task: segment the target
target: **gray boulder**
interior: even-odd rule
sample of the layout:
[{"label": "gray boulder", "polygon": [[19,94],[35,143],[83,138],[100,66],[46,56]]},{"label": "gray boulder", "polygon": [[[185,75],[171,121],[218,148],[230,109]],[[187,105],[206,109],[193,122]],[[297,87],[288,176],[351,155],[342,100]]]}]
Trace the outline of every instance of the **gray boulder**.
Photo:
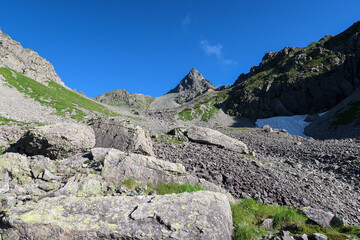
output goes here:
[{"label": "gray boulder", "polygon": [[53,125],[49,125],[35,128],[28,131],[17,143],[18,148],[23,151],[28,155],[42,155],[54,159],[68,157],[76,153],[85,152],[94,147],[95,143],[95,135],[93,129],[83,124],[67,123],[60,123]]},{"label": "gray boulder", "polygon": [[265,229],[270,230],[273,228],[273,219],[269,218],[267,219],[266,219],[262,222],[261,227]]},{"label": "gray boulder", "polygon": [[332,213],[324,211],[320,209],[317,209],[309,207],[305,207],[300,210],[309,218],[309,219],[317,224],[322,227],[331,227],[332,223],[335,222],[339,224],[340,221],[339,218],[335,217]]},{"label": "gray boulder", "polygon": [[5,193],[8,191],[9,191],[9,182],[7,181],[0,181],[0,194]]},{"label": "gray boulder", "polygon": [[280,234],[282,240],[296,240],[290,235],[292,234],[288,231],[281,231]]},{"label": "gray boulder", "polygon": [[264,125],[262,128],[263,131],[269,133],[273,132],[273,129],[268,125]]},{"label": "gray boulder", "polygon": [[249,153],[248,148],[246,144],[236,139],[232,138],[217,131],[212,129],[201,127],[193,126],[195,127],[190,127],[185,133],[189,140],[195,142],[204,144],[213,145],[230,150],[241,153]]},{"label": "gray boulder", "polygon": [[294,236],[295,240],[308,240],[308,235],[306,234],[298,234],[300,235],[296,235]]},{"label": "gray boulder", "polygon": [[230,240],[232,233],[232,218],[230,206],[225,194],[201,191],[203,192],[187,193],[175,195],[127,197],[129,196],[80,198],[76,197],[59,197],[43,199],[36,203],[32,203],[14,208],[7,215],[7,228],[2,230],[8,235],[17,237],[11,239],[210,239],[219,239]]},{"label": "gray boulder", "polygon": [[63,196],[67,196],[88,197],[102,195],[103,195],[106,189],[105,181],[104,180],[101,176],[94,174],[84,175],[78,174],[68,179],[66,184],[60,189],[46,196],[56,196],[54,197]]},{"label": "gray boulder", "polygon": [[32,179],[31,176],[30,162],[28,158],[25,156],[15,153],[7,153],[5,154],[0,156],[0,181],[9,182],[7,181],[12,181],[15,183],[22,184],[26,184],[30,183]]},{"label": "gray boulder", "polygon": [[0,207],[2,210],[10,208],[14,206],[15,206],[17,199],[16,201],[16,196],[15,194],[7,193],[5,194],[0,194]]},{"label": "gray boulder", "polygon": [[89,121],[89,125],[93,128],[96,136],[96,147],[107,148],[113,148],[118,149],[125,152],[130,152],[137,153],[150,156],[154,156],[152,141],[149,134],[144,130],[140,127],[131,123],[130,121],[115,119],[99,118],[101,119],[94,119]]},{"label": "gray boulder", "polygon": [[[57,171],[58,170],[54,161],[46,157],[39,155],[31,157],[30,164],[31,172],[34,178],[48,180],[58,180],[59,178],[55,176],[55,175]],[[50,177],[52,179],[47,179]]]},{"label": "gray boulder", "polygon": [[312,234],[309,238],[309,240],[326,240],[329,238],[325,235],[320,233],[316,233]]},{"label": "gray boulder", "polygon": [[110,149],[104,157],[104,166],[102,170],[102,176],[108,181],[113,181],[120,182],[124,180],[130,178],[136,181],[146,182],[150,181],[154,183],[159,183],[167,181],[167,176],[174,175],[179,176],[183,175],[187,175],[184,165],[178,164],[156,159],[157,158],[142,155],[138,154],[125,153],[115,149]]}]

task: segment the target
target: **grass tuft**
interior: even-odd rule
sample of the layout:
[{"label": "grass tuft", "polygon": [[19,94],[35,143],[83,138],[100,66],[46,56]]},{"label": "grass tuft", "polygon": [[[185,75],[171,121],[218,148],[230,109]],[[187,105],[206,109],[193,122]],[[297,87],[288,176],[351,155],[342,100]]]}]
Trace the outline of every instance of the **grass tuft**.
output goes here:
[{"label": "grass tuft", "polygon": [[291,224],[297,224],[306,221],[306,217],[295,210],[296,209],[272,205],[266,205],[252,199],[244,199],[235,204],[231,204],[232,213],[233,217],[234,233],[233,239],[238,240],[244,240],[255,239],[264,235],[268,232],[260,226],[260,225],[264,219],[271,218],[274,220],[274,228],[279,229],[284,226]]},{"label": "grass tuft", "polygon": [[[192,192],[204,190],[200,185],[183,184],[179,183],[161,183],[157,185],[154,184],[150,182],[146,183],[147,188],[145,192],[146,194],[152,191],[157,191],[155,192],[159,195],[172,194],[178,194],[186,192]],[[133,179],[125,179],[120,183],[130,190],[132,190],[136,188],[137,187],[142,185],[142,183],[134,181]]]},{"label": "grass tuft", "polygon": [[307,217],[300,213],[292,207],[286,207],[274,205],[267,205],[251,199],[243,199],[236,204],[232,204],[231,206],[233,218],[233,223],[234,229],[233,240],[249,240],[258,239],[266,235],[268,230],[262,228],[261,223],[268,218],[273,218],[273,232],[277,232],[290,225],[299,225],[298,228],[289,231],[293,234],[306,234],[310,236],[314,233],[321,233],[327,236],[329,240],[334,240],[357,239],[360,233],[360,228],[356,226],[346,226],[338,228],[323,228],[317,225],[306,224]]},{"label": "grass tuft", "polygon": [[139,186],[140,184],[136,182],[132,179],[126,179],[122,181],[121,184],[123,185],[127,188],[131,190],[132,190]]},{"label": "grass tuft", "polygon": [[162,183],[158,185],[157,185],[155,191],[156,189],[157,194],[162,195],[169,194],[173,194],[173,193],[177,194],[187,192],[194,192],[204,190],[200,185],[183,184],[175,183]]},{"label": "grass tuft", "polygon": [[323,234],[327,236],[329,240],[337,240],[354,239],[358,239],[356,238],[360,233],[360,228],[356,226],[346,226],[339,228],[324,228],[317,225],[303,224],[301,224],[298,230],[292,230],[291,232],[294,234],[301,234],[306,233],[304,234],[310,235],[314,233],[319,233]]}]

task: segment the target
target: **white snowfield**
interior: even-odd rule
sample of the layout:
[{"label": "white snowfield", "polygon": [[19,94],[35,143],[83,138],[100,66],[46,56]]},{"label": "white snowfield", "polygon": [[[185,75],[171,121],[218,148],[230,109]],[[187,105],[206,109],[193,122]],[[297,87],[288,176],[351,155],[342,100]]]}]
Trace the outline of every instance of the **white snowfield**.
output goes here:
[{"label": "white snowfield", "polygon": [[304,131],[305,127],[310,123],[303,120],[309,115],[295,115],[293,116],[286,116],[274,117],[263,119],[257,119],[256,124],[259,127],[263,127],[264,125],[268,125],[272,128],[279,129],[285,129],[291,134],[296,136],[300,136],[305,138],[309,138],[304,133]]}]

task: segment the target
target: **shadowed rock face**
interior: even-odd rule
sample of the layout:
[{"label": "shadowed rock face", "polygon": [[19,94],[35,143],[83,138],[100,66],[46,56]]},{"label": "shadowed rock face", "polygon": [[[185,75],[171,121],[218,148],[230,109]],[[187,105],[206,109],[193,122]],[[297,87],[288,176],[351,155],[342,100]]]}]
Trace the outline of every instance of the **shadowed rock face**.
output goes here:
[{"label": "shadowed rock face", "polygon": [[113,148],[118,149],[122,151],[128,152],[132,152],[151,156],[155,156],[152,149],[152,141],[148,133],[138,126],[133,124],[128,121],[113,119],[102,118],[100,119],[95,119],[90,121],[89,125],[94,129],[96,137],[96,147]]},{"label": "shadowed rock face", "polygon": [[331,223],[334,216],[332,213],[323,211],[324,210],[308,207],[304,207],[306,208],[302,208],[301,210],[309,219],[310,220],[321,226],[325,228],[327,227],[331,227]]},{"label": "shadowed rock face", "polygon": [[251,68],[250,73],[241,75],[235,83],[232,91],[228,99],[225,104],[230,114],[238,116],[245,116],[253,118],[264,118],[282,115],[307,114],[312,114],[326,111],[333,107],[353,92],[356,88],[360,86],[360,33],[360,22],[358,22],[342,33],[334,37],[329,36],[325,37],[318,42],[311,43],[307,48],[297,48],[287,47],[278,52],[269,52],[265,54],[261,63],[256,67]]},{"label": "shadowed rock face", "polygon": [[357,90],[352,94],[326,113],[309,124],[305,129],[305,134],[314,138],[321,139],[330,139],[334,138],[338,139],[353,138],[359,138],[360,128],[360,90]]},{"label": "shadowed rock face", "polygon": [[180,83],[176,86],[177,87],[168,92],[171,93],[178,93],[178,97],[175,97],[175,101],[180,104],[185,103],[183,102],[188,102],[200,95],[207,92],[207,91],[216,89],[217,87],[213,85],[210,81],[206,80],[194,67],[185,78],[182,79]]},{"label": "shadowed rock face", "polygon": [[103,198],[99,197],[88,198],[66,197],[58,197],[45,199],[13,209],[8,217],[10,229],[5,230],[7,235],[17,236],[12,239],[105,239],[209,239],[219,239],[230,240],[232,232],[232,217],[229,202],[224,194],[202,191],[193,193],[185,193],[176,195],[131,197],[125,196]]},{"label": "shadowed rock face", "polygon": [[13,40],[6,34],[0,32],[0,56],[6,56],[0,58],[0,67],[7,67],[12,69],[22,74],[39,82],[43,83],[51,80],[63,86],[65,86],[64,84],[56,73],[52,64],[45,59],[41,57],[34,51],[30,49],[24,49],[19,42]]},{"label": "shadowed rock face", "polygon": [[67,123],[44,126],[35,128],[28,131],[24,135],[17,143],[19,149],[29,155],[42,155],[53,159],[57,159],[70,156],[74,154],[89,151],[95,144],[95,135],[93,130],[89,127],[83,124]]}]

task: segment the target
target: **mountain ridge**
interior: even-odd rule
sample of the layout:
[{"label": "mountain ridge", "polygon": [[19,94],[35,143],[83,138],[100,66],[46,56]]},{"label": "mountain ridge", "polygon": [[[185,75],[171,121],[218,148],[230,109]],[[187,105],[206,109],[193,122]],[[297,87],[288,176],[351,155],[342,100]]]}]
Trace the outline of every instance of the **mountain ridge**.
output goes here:
[{"label": "mountain ridge", "polygon": [[360,63],[360,22],[356,22],[349,28],[343,32],[335,36],[327,36],[323,38],[318,42],[314,42],[303,48],[286,47],[280,51],[276,52],[267,52],[258,66],[253,66],[248,74],[241,74],[232,87],[229,99],[224,103],[228,113],[235,116],[243,116],[253,118],[263,118],[286,115],[307,114],[312,114],[326,111],[333,107],[353,92],[356,88],[360,86],[360,72],[358,67]]},{"label": "mountain ridge", "polygon": [[122,106],[138,109],[147,109],[151,103],[154,99],[155,98],[147,95],[139,94],[128,93],[125,89],[117,89],[119,90],[115,90],[108,92],[104,93],[96,97],[92,98],[93,99],[97,101],[102,103],[121,107]]},{"label": "mountain ridge", "polygon": [[50,80],[55,82],[65,87],[65,85],[55,71],[53,65],[48,61],[42,57],[36,52],[29,48],[24,49],[20,43],[14,40],[8,35],[0,31],[0,67],[10,68],[20,73],[41,83],[45,84]]}]

